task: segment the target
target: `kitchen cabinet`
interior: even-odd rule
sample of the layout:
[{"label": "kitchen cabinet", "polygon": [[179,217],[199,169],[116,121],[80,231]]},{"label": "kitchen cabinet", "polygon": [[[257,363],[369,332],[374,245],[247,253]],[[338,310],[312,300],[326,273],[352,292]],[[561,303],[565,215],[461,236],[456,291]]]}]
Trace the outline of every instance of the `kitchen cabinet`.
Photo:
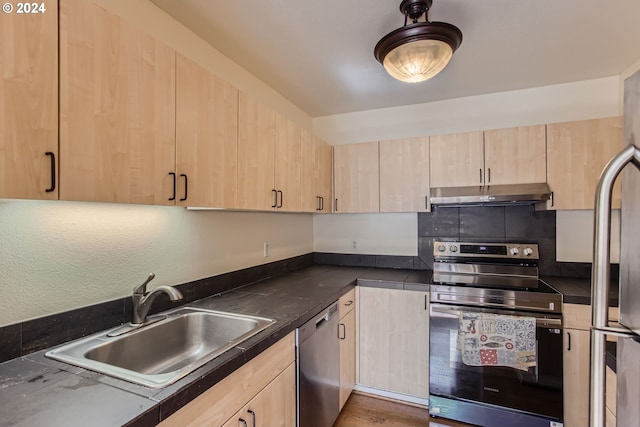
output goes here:
[{"label": "kitchen cabinet", "polygon": [[616,427],[616,406],[617,380],[616,373],[611,368],[607,366],[606,371],[606,415],[605,413],[606,420],[606,427]]},{"label": "kitchen cabinet", "polygon": [[430,210],[430,204],[426,204],[426,199],[429,194],[430,187],[429,176],[429,137],[417,138],[388,141],[380,141],[379,148],[380,212],[422,212]]},{"label": "kitchen cabinet", "polygon": [[334,211],[339,213],[360,212],[379,212],[380,207],[379,198],[379,191],[378,142],[367,142],[365,143],[350,144],[334,146],[334,184],[335,198]]},{"label": "kitchen cabinet", "polygon": [[172,205],[175,194],[175,181],[169,173],[175,170],[175,77],[176,55],[174,51],[121,19],[89,1],[60,0],[60,83],[60,199],[67,200]]},{"label": "kitchen cabinet", "polygon": [[368,287],[360,286],[357,303],[358,307],[359,355],[358,362],[359,376],[358,384],[367,387],[388,392],[420,398],[428,399],[429,375],[429,325],[428,292]]},{"label": "kitchen cabinet", "polygon": [[338,336],[340,340],[340,389],[339,398],[341,411],[355,386],[356,376],[356,293],[354,288],[339,299],[339,325]]},{"label": "kitchen cabinet", "polygon": [[[609,160],[623,148],[622,117],[607,118],[551,124],[547,125],[548,175],[548,183],[554,195],[552,209],[594,209],[595,191],[600,174]],[[612,195],[612,207],[620,209],[620,180],[619,178]]]},{"label": "kitchen cabinet", "polygon": [[238,120],[238,90],[212,73],[182,55],[178,54],[176,69],[176,161],[177,187],[176,204],[183,206],[234,208],[237,203],[237,156]]},{"label": "kitchen cabinet", "polygon": [[300,195],[301,145],[300,140],[301,130],[290,121],[245,93],[239,92],[238,170],[238,208],[244,209],[296,211],[301,209]]},{"label": "kitchen cabinet", "polygon": [[431,187],[444,187],[471,186],[480,184],[489,185],[546,182],[546,138],[544,125],[531,126],[458,134],[434,136],[430,138]]},{"label": "kitchen cabinet", "polygon": [[0,46],[0,198],[58,199],[58,12],[57,0],[45,0],[38,2],[46,8],[44,13],[30,14],[0,13],[0,34],[3,41]]},{"label": "kitchen cabinet", "polygon": [[[590,350],[591,305],[563,304],[564,345],[563,362],[564,427],[578,427],[587,426],[589,422],[589,402]],[[618,308],[612,306],[609,311],[609,319],[615,322],[618,318]]]},{"label": "kitchen cabinet", "polygon": [[471,132],[436,136],[430,137],[430,182],[432,187],[456,187],[482,184],[483,180],[484,160],[484,137],[482,132]]},{"label": "kitchen cabinet", "polygon": [[323,213],[330,213],[332,210],[332,147],[306,130],[302,130],[301,137],[302,166],[301,169],[301,210],[306,212]]},{"label": "kitchen cabinet", "polygon": [[[283,427],[295,427],[295,352],[294,333],[282,339],[196,398],[158,425],[162,427],[198,427],[243,426],[237,418],[242,418],[247,422],[247,426],[266,427],[278,426]],[[250,410],[256,413],[256,423],[252,424],[246,417],[251,417]]]},{"label": "kitchen cabinet", "polygon": [[295,383],[295,365],[293,362],[288,368],[275,379],[243,408],[224,424],[225,427],[296,427],[296,405],[295,387],[290,386]]}]

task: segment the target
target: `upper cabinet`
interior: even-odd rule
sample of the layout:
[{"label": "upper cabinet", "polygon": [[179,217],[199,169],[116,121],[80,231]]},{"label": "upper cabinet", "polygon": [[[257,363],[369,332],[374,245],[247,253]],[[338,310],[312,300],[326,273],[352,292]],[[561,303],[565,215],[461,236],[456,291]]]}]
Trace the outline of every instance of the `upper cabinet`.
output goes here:
[{"label": "upper cabinet", "polygon": [[379,200],[378,142],[369,142],[365,143],[351,144],[334,146],[334,173],[335,201],[334,210],[339,213],[350,212],[379,212],[380,205]]},{"label": "upper cabinet", "polygon": [[232,208],[237,206],[237,184],[238,90],[231,85],[182,55],[177,55],[176,90],[176,151],[177,191],[176,204],[186,206]]},{"label": "upper cabinet", "polygon": [[431,186],[438,187],[472,186],[476,185],[533,183],[546,181],[546,160],[545,125],[532,126],[459,134],[435,136],[431,138],[430,156],[431,160]]},{"label": "upper cabinet", "polygon": [[243,209],[272,210],[283,210],[296,211],[301,209],[300,198],[301,189],[300,184],[301,158],[300,129],[290,121],[241,91],[239,97],[238,171],[238,208]]},{"label": "upper cabinet", "polygon": [[546,182],[546,144],[545,125],[531,126],[484,131],[485,169],[484,184],[514,184]]},{"label": "upper cabinet", "polygon": [[301,143],[302,160],[301,175],[301,210],[307,212],[326,213],[332,211],[332,147],[306,130],[302,130]]},{"label": "upper cabinet", "polygon": [[429,137],[388,141],[381,141],[379,147],[380,201],[380,212],[417,212],[429,210],[430,204],[425,203],[430,189],[429,176]]},{"label": "upper cabinet", "polygon": [[175,52],[126,22],[89,1],[60,0],[60,155],[62,159],[60,171],[60,199],[71,200],[172,205],[176,196],[175,161]]},{"label": "upper cabinet", "polygon": [[432,187],[452,187],[478,185],[483,183],[484,158],[483,135],[482,131],[465,133],[434,136],[430,137],[430,181]]},{"label": "upper cabinet", "polygon": [[58,199],[57,177],[58,141],[58,10],[57,0],[43,0],[45,12],[36,14],[0,13],[0,33],[2,40],[0,49],[0,198]]},{"label": "upper cabinet", "polygon": [[[609,118],[551,124],[547,125],[548,175],[548,182],[554,196],[552,208],[559,209],[594,209],[595,191],[600,174],[609,160],[623,148],[622,117]],[[612,197],[612,208],[620,208],[620,179],[617,180]]]}]

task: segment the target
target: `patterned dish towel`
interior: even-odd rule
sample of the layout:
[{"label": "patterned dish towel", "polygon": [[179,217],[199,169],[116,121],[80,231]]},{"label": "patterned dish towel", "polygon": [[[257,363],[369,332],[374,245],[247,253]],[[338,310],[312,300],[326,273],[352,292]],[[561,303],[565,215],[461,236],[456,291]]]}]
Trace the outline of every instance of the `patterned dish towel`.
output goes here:
[{"label": "patterned dish towel", "polygon": [[460,315],[459,323],[458,346],[461,352],[463,364],[470,366],[505,366],[523,370],[536,366],[536,318],[462,311]]}]

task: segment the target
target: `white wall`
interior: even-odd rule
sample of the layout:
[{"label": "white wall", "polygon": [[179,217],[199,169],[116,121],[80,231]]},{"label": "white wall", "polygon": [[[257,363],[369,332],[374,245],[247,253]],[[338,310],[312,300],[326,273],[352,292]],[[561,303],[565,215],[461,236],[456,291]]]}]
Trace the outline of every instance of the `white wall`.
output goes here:
[{"label": "white wall", "polygon": [[[214,211],[191,211],[177,207],[170,207],[89,203],[0,200],[0,282],[3,296],[0,300],[0,326],[32,318],[131,295],[134,286],[141,283],[151,271],[157,274],[150,287],[166,284],[173,285],[312,252],[313,215]],[[266,240],[270,245],[270,257],[263,257],[263,244]]]},{"label": "white wall", "polygon": [[[571,211],[558,211],[556,218],[557,237],[556,252],[557,261],[572,262],[591,262],[593,255],[594,210],[573,210]],[[612,210],[611,239],[611,262],[615,263],[619,263],[620,242],[620,210]]]}]

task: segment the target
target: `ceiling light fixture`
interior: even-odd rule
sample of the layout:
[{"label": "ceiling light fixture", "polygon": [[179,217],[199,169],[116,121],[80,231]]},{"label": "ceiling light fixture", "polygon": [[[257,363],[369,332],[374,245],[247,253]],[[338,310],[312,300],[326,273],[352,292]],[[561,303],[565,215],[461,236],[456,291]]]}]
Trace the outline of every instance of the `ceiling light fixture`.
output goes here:
[{"label": "ceiling light fixture", "polygon": [[[433,77],[445,68],[453,54],[462,42],[462,33],[456,26],[441,22],[428,22],[428,12],[433,0],[403,0],[400,5],[400,10],[405,16],[404,26],[384,36],[376,45],[374,51],[375,58],[380,62],[391,76],[403,82],[420,82]],[[423,15],[425,21],[419,21]],[[410,18],[412,23],[407,24]]]}]

